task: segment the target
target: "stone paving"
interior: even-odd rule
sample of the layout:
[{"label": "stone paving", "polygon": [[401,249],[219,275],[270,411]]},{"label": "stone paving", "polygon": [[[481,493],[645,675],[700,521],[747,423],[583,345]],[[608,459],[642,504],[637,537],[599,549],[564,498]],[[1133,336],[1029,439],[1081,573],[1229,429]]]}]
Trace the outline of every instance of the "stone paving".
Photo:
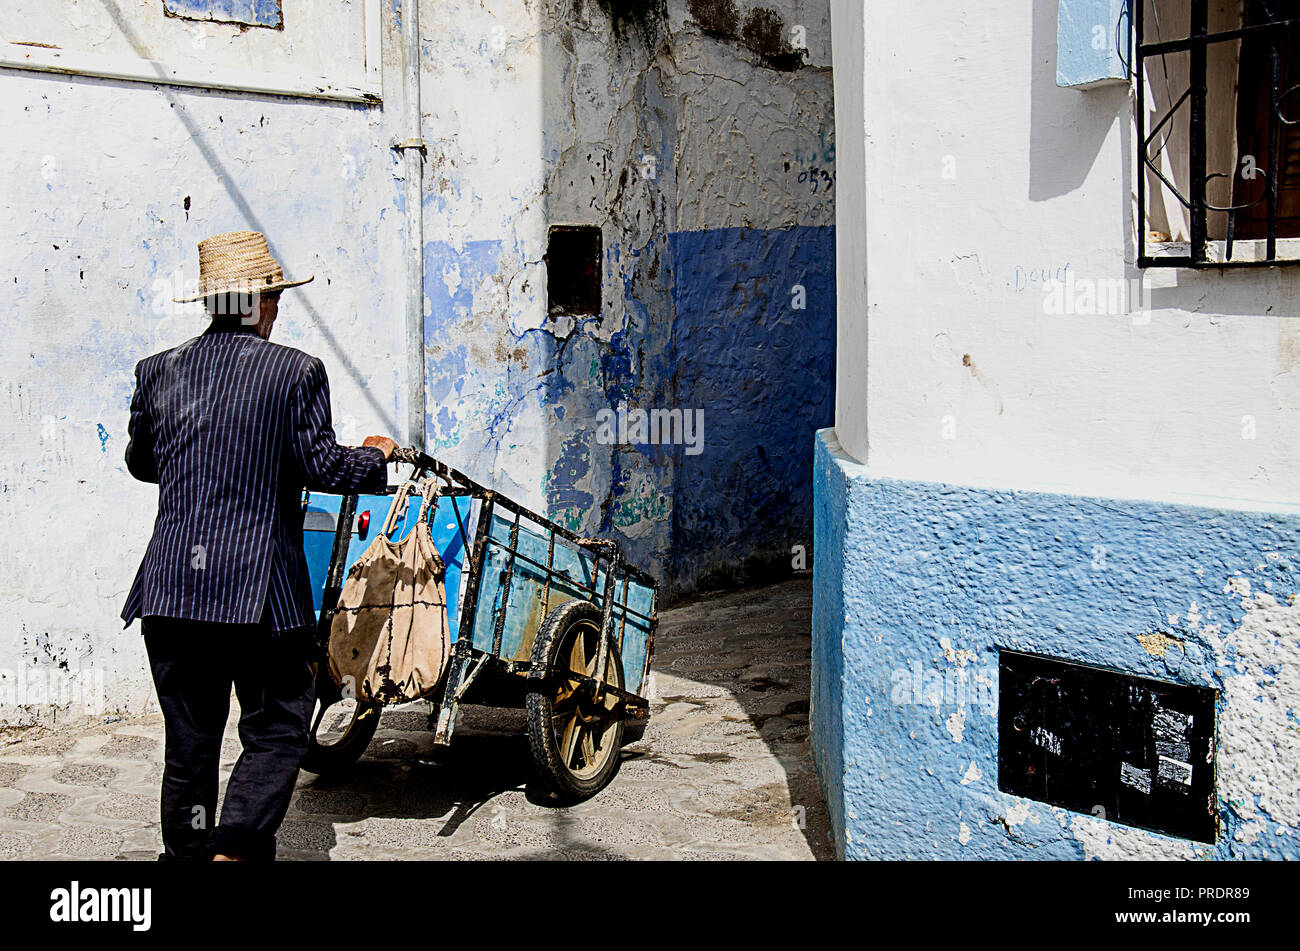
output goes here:
[{"label": "stone paving", "polygon": [[[642,737],[625,745],[620,769],[610,786],[585,804],[554,808],[533,781],[522,712],[466,707],[450,747],[436,748],[427,729],[428,704],[412,704],[386,711],[368,751],[349,773],[329,781],[304,772],[279,838],[281,859],[307,860],[388,859],[832,859],[827,820],[810,760],[808,726],[811,581],[801,578],[770,587],[703,598],[663,612],[657,637],[652,718]],[[161,844],[156,824],[163,732],[161,717],[156,715],[61,732],[0,747],[0,859],[155,859]],[[223,747],[222,786],[239,752],[234,709]]]}]

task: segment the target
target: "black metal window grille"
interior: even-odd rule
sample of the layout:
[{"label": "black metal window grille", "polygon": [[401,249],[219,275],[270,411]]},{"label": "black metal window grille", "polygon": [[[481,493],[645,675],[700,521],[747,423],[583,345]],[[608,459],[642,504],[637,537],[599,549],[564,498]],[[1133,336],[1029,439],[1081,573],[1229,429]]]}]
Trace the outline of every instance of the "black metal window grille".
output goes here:
[{"label": "black metal window grille", "polygon": [[[1281,50],[1291,45],[1300,26],[1300,16],[1282,15],[1280,0],[1254,0],[1263,22],[1246,22],[1239,28],[1209,33],[1208,0],[1190,0],[1188,35],[1174,39],[1148,41],[1144,0],[1133,0],[1134,12],[1139,158],[1137,182],[1140,225],[1138,232],[1138,267],[1212,268],[1270,266],[1300,263],[1300,257],[1278,257],[1279,192],[1287,169],[1279,148],[1281,130],[1300,124],[1300,84],[1285,83],[1281,68]],[[1238,201],[1235,188],[1232,205],[1211,205],[1206,198],[1206,184],[1217,177],[1234,178],[1240,170],[1241,155],[1232,170],[1207,171],[1206,61],[1209,45],[1243,40],[1242,56],[1262,54],[1267,57],[1265,80],[1268,102],[1266,136],[1267,150],[1252,171],[1262,186],[1254,198]],[[1152,255],[1148,253],[1146,178],[1149,169],[1188,212],[1189,231],[1186,254]],[[1145,94],[1148,60],[1181,53],[1189,57],[1188,87],[1148,131]],[[1187,195],[1154,164],[1168,136],[1173,117],[1185,104],[1189,111]],[[1266,214],[1262,223],[1264,256],[1249,260],[1233,260],[1233,245],[1242,216],[1262,205]],[[1211,260],[1207,252],[1207,218],[1211,213],[1226,214],[1227,224],[1223,258]]]}]

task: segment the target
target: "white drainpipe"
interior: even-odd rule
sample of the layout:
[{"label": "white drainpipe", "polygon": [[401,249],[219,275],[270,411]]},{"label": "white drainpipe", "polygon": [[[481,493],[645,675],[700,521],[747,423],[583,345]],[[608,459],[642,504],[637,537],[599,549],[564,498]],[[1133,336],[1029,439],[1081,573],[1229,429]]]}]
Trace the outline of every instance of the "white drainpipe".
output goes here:
[{"label": "white drainpipe", "polygon": [[408,376],[408,408],[407,445],[423,450],[425,445],[424,295],[422,186],[423,164],[426,147],[421,132],[419,0],[402,0],[401,15],[405,101],[405,137],[395,142],[393,147],[401,151],[405,159],[406,250],[406,317]]}]

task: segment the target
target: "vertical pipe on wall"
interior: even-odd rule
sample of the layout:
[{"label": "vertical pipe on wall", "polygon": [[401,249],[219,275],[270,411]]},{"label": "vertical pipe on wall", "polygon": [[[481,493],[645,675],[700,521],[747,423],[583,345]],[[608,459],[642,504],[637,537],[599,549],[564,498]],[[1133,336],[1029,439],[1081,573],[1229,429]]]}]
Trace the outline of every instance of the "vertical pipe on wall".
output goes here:
[{"label": "vertical pipe on wall", "polygon": [[406,318],[408,373],[408,407],[407,444],[421,450],[425,448],[425,395],[422,176],[425,147],[421,130],[419,0],[403,0],[401,5],[405,114],[404,140],[399,144],[405,159],[406,256]]}]

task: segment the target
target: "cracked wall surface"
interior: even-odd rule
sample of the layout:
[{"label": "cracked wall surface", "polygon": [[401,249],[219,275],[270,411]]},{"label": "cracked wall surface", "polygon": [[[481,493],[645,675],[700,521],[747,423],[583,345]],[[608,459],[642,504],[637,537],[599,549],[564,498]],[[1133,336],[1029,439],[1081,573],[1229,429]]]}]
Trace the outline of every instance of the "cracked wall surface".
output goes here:
[{"label": "cracked wall surface", "polygon": [[[443,131],[430,155],[426,268],[430,446],[578,531],[619,537],[631,559],[663,579],[670,593],[789,572],[791,546],[810,544],[810,435],[830,417],[834,349],[833,249],[834,153],[827,14],[824,3],[777,4],[788,27],[805,26],[808,47],[800,69],[775,70],[740,38],[706,35],[685,3],[647,4],[633,17],[610,16],[606,4],[557,2],[442,14],[427,34],[433,70],[425,93],[442,103],[431,125]],[[603,230],[603,302],[599,317],[547,314],[544,255],[548,225],[595,224]],[[687,454],[681,444],[601,443],[596,414],[619,408],[703,410],[703,452]],[[495,37],[476,50],[473,36]],[[485,99],[511,108],[485,110]]]}]

